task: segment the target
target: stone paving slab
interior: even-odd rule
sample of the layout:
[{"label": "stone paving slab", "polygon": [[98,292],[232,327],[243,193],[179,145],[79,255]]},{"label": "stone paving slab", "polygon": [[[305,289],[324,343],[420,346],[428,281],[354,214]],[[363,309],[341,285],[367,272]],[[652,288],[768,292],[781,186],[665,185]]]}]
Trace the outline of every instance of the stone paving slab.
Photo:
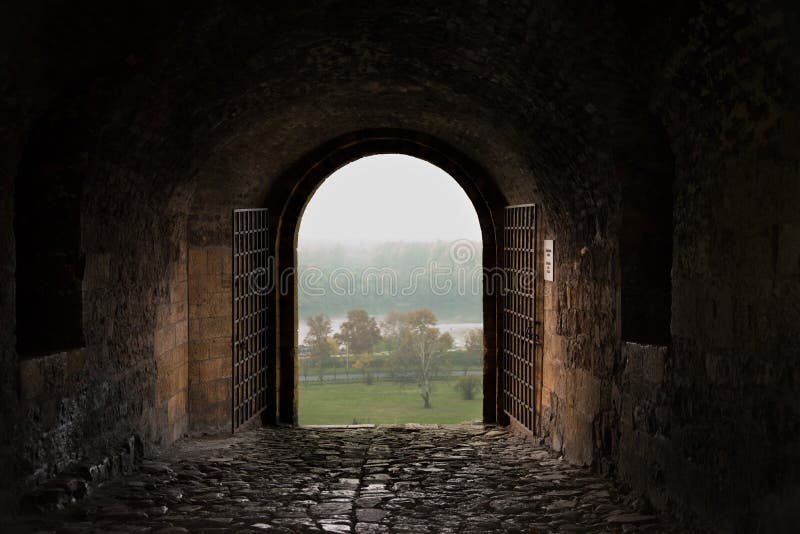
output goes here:
[{"label": "stone paving slab", "polygon": [[555,457],[551,452],[501,428],[481,425],[414,426],[365,428],[259,428],[231,436],[183,440],[159,457],[145,460],[134,474],[99,486],[84,500],[43,517],[21,517],[11,532],[73,533],[88,532],[152,533],[295,532],[368,533],[393,532],[675,532],[684,531],[631,507],[611,482]]}]

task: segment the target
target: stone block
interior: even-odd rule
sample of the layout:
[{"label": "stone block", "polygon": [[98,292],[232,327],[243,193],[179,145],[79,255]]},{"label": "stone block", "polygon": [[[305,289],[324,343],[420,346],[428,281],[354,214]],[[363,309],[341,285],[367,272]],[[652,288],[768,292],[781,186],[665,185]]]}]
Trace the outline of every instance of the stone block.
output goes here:
[{"label": "stone block", "polygon": [[544,334],[547,335],[548,333],[552,335],[555,334],[558,326],[558,314],[552,311],[545,310],[543,314],[543,324]]},{"label": "stone block", "polygon": [[567,354],[567,347],[568,339],[564,336],[556,335],[546,331],[544,338],[544,360],[549,361],[562,362],[565,358]]},{"label": "stone block", "polygon": [[208,358],[224,358],[230,360],[231,356],[231,344],[230,339],[220,338],[208,341]]},{"label": "stone block", "polygon": [[662,346],[650,346],[643,353],[642,370],[644,379],[653,384],[659,384],[663,381],[665,360],[667,351],[667,348]]},{"label": "stone block", "polygon": [[636,389],[642,388],[646,389],[662,382],[664,375],[664,366],[668,348],[660,345],[646,345],[628,342],[622,344],[622,355],[627,363],[624,371],[625,377]]},{"label": "stone block", "polygon": [[162,354],[157,356],[156,360],[157,364],[157,367],[159,370],[164,369],[171,368],[176,366],[176,357],[175,348],[174,348]]},{"label": "stone block", "polygon": [[206,311],[207,311],[209,317],[225,317],[230,318],[232,313],[232,307],[231,296],[229,292],[222,293],[216,293],[209,299]]},{"label": "stone block", "polygon": [[188,266],[185,260],[173,263],[170,268],[170,279],[172,283],[181,282],[188,282]]},{"label": "stone block", "polygon": [[170,303],[185,303],[187,299],[188,294],[187,290],[188,286],[187,282],[183,281],[184,282],[176,282],[170,285]]},{"label": "stone block", "polygon": [[206,250],[202,247],[190,247],[188,253],[188,273],[190,277],[200,274],[206,274],[207,270]]},{"label": "stone block", "polygon": [[177,371],[175,374],[176,377],[172,384],[172,391],[175,392],[188,389],[188,362],[185,364],[181,364],[176,367]]},{"label": "stone block", "polygon": [[187,394],[185,390],[179,392],[171,397],[168,401],[168,420],[170,424],[174,424],[181,419],[184,418],[187,412]]},{"label": "stone block", "polygon": [[188,365],[184,364],[164,369],[159,369],[157,384],[157,402],[162,402],[167,400],[180,391],[188,388]]},{"label": "stone block", "polygon": [[189,387],[190,391],[195,388],[200,381],[200,362],[196,361],[188,361],[188,371]]},{"label": "stone block", "polygon": [[156,330],[154,336],[154,352],[157,356],[162,355],[173,349],[175,346],[175,329],[173,325],[167,325]]},{"label": "stone block", "polygon": [[602,382],[591,373],[581,369],[577,369],[574,373],[574,386],[573,390],[575,393],[574,405],[579,412],[588,419],[592,419],[601,409],[601,399],[604,388]]},{"label": "stone block", "polygon": [[190,362],[193,362],[206,359],[209,357],[209,340],[198,340],[191,337],[188,344],[188,357]]},{"label": "stone block", "polygon": [[563,445],[566,458],[571,462],[580,465],[591,465],[594,451],[592,435],[593,435],[593,424],[576,410],[567,408],[565,415],[566,422],[565,427],[564,443]]},{"label": "stone block", "polygon": [[561,365],[557,362],[551,359],[545,359],[543,363],[543,372],[542,381],[543,387],[551,390],[555,390],[558,379],[562,371]]},{"label": "stone block", "polygon": [[182,238],[179,242],[179,262],[185,264],[188,258],[188,245],[186,239]]},{"label": "stone block", "polygon": [[188,364],[188,343],[184,343],[175,347],[172,352],[172,365],[184,365]]},{"label": "stone block", "polygon": [[41,363],[39,359],[22,359],[19,365],[21,396],[23,400],[30,400],[39,396],[44,390],[44,378]]},{"label": "stone block", "polygon": [[231,249],[226,247],[215,247],[207,249],[207,273],[212,274],[217,274],[230,273],[231,257]]},{"label": "stone block", "polygon": [[205,391],[201,388],[193,386],[188,391],[188,409],[191,419],[195,419],[195,414],[198,414],[202,412],[202,407],[206,405]]},{"label": "stone block", "polygon": [[188,342],[188,319],[184,319],[174,324],[176,345],[184,344]]},{"label": "stone block", "polygon": [[555,382],[552,388],[555,394],[564,404],[568,404],[568,374],[566,370],[563,370],[555,376]]},{"label": "stone block", "polygon": [[187,311],[187,304],[186,299],[184,299],[176,302],[172,302],[169,306],[170,311],[169,314],[169,323],[175,323],[186,320],[188,316]]},{"label": "stone block", "polygon": [[[188,289],[189,295],[195,295],[205,293],[213,293],[222,290],[225,286],[224,280],[229,279],[229,277],[225,277],[221,274],[211,275],[213,274],[199,274],[188,277]],[[228,287],[230,287],[230,283],[228,281]]]},{"label": "stone block", "polygon": [[543,308],[545,312],[554,310],[556,305],[556,292],[554,283],[545,283],[543,289]]},{"label": "stone block", "polygon": [[230,291],[209,291],[190,299],[189,310],[190,317],[215,317],[230,316],[231,312],[231,296]]},{"label": "stone block", "polygon": [[189,341],[192,345],[192,354],[195,354],[197,349],[203,346],[202,342],[206,342],[208,339],[203,326],[206,319],[204,318],[194,318],[188,321],[188,329]]},{"label": "stone block", "polygon": [[621,347],[623,359],[626,363],[624,370],[624,374],[625,378],[633,383],[640,383],[642,380],[642,353],[641,349],[642,345],[630,342],[623,342]]},{"label": "stone block", "polygon": [[170,323],[170,304],[160,304],[156,306],[156,312],[155,322],[158,327],[166,325]]},{"label": "stone block", "polygon": [[543,384],[541,394],[541,404],[542,410],[548,410],[553,407],[551,404],[551,396],[552,390],[547,386]]},{"label": "stone block", "polygon": [[205,303],[201,301],[196,297],[190,296],[188,300],[187,313],[188,318],[206,317],[205,307]]},{"label": "stone block", "polygon": [[232,286],[232,280],[230,275],[221,275],[221,277],[220,284],[222,289],[230,290]]},{"label": "stone block", "polygon": [[221,379],[203,383],[201,387],[205,393],[205,399],[208,404],[223,403],[230,402],[231,388],[231,382],[229,378],[227,379]]},{"label": "stone block", "polygon": [[198,362],[199,376],[199,380],[202,382],[209,382],[224,378],[231,378],[232,366],[230,358],[215,358]]},{"label": "stone block", "polygon": [[171,387],[175,379],[174,377],[176,367],[166,367],[159,368],[156,385],[156,402],[161,403],[167,401],[175,393]]},{"label": "stone block", "polygon": [[189,322],[189,332],[190,340],[209,340],[221,338],[227,338],[229,341],[231,334],[231,323],[230,318],[224,317],[218,318],[197,318]]},{"label": "stone block", "polygon": [[83,368],[84,360],[84,350],[72,350],[67,355],[67,376],[71,378],[75,377]]},{"label": "stone block", "polygon": [[230,412],[231,408],[229,402],[220,402],[213,404],[204,404],[201,410],[197,410],[193,407],[190,416],[191,424],[193,428],[201,428],[205,427],[220,428],[230,428]]},{"label": "stone block", "polygon": [[230,400],[228,397],[226,400],[210,407],[209,412],[211,420],[217,424],[224,427],[230,425],[231,409]]}]

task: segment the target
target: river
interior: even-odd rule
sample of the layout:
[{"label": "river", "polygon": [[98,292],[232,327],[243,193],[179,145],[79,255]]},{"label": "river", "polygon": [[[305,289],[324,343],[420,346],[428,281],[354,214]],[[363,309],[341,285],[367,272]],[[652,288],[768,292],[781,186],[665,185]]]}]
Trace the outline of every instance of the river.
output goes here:
[{"label": "river", "polygon": [[[464,347],[464,339],[466,334],[469,330],[483,327],[483,323],[461,323],[443,322],[436,325],[443,332],[448,332],[453,337],[455,347]],[[299,323],[298,339],[301,344],[308,332],[308,327],[305,321]],[[341,325],[347,318],[331,318],[332,333],[338,332]],[[383,317],[377,318],[379,324]]]}]

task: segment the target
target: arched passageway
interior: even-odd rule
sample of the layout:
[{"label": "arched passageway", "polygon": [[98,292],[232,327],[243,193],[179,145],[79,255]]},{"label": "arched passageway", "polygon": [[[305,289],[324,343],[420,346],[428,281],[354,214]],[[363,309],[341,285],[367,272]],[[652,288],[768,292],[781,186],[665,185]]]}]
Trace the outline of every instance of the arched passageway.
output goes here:
[{"label": "arched passageway", "polygon": [[[498,269],[496,214],[503,206],[501,197],[484,171],[451,148],[432,137],[409,131],[387,130],[357,132],[327,144],[310,155],[301,165],[307,167],[285,203],[278,223],[280,230],[276,246],[277,254],[276,269],[278,273],[297,272],[296,239],[303,210],[316,189],[333,171],[363,157],[375,154],[403,154],[424,160],[442,169],[460,185],[469,198],[477,214],[481,232],[483,268],[489,272]],[[279,380],[278,410],[280,419],[287,422],[296,422],[297,407],[296,390],[298,371],[296,364],[297,293],[277,296],[277,326],[280,346],[290,345],[293,349],[285,352],[284,359],[278,364],[282,370]],[[497,312],[497,292],[488,287],[483,291],[482,314],[484,327],[483,420],[497,421],[497,383],[495,361]],[[498,280],[486,279],[485,284],[492,284]]]},{"label": "arched passageway", "polygon": [[[536,204],[536,247],[553,240],[553,281],[539,279],[540,355],[536,438],[574,465],[587,466],[632,487],[653,510],[670,510],[688,521],[729,531],[774,531],[797,522],[798,454],[797,357],[800,236],[797,139],[798,94],[797,7],[774,0],[640,4],[615,0],[590,10],[582,2],[389,2],[169,2],[58,4],[36,1],[11,5],[3,18],[3,78],[0,84],[0,289],[0,513],[14,513],[23,494],[62,504],[85,493],[85,485],[129,471],[142,458],[194,434],[230,432],[232,416],[232,212],[238,208],[268,209],[269,247],[280,269],[293,264],[295,226],[309,194],[325,176],[357,157],[390,151],[428,160],[458,179],[477,209],[484,227],[484,259],[501,267],[506,249],[506,206]],[[267,423],[295,423],[294,295],[271,295],[265,353],[274,359],[264,409]],[[484,420],[500,422],[501,305],[484,305],[487,353]]]}]

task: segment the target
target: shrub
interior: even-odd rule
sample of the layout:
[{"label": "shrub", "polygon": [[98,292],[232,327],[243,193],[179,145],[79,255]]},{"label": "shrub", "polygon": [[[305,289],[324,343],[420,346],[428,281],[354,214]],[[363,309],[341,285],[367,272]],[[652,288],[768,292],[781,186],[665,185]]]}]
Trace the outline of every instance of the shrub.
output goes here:
[{"label": "shrub", "polygon": [[472,400],[480,387],[480,377],[476,375],[469,375],[461,377],[457,380],[454,386],[455,388],[461,395],[464,400]]}]

